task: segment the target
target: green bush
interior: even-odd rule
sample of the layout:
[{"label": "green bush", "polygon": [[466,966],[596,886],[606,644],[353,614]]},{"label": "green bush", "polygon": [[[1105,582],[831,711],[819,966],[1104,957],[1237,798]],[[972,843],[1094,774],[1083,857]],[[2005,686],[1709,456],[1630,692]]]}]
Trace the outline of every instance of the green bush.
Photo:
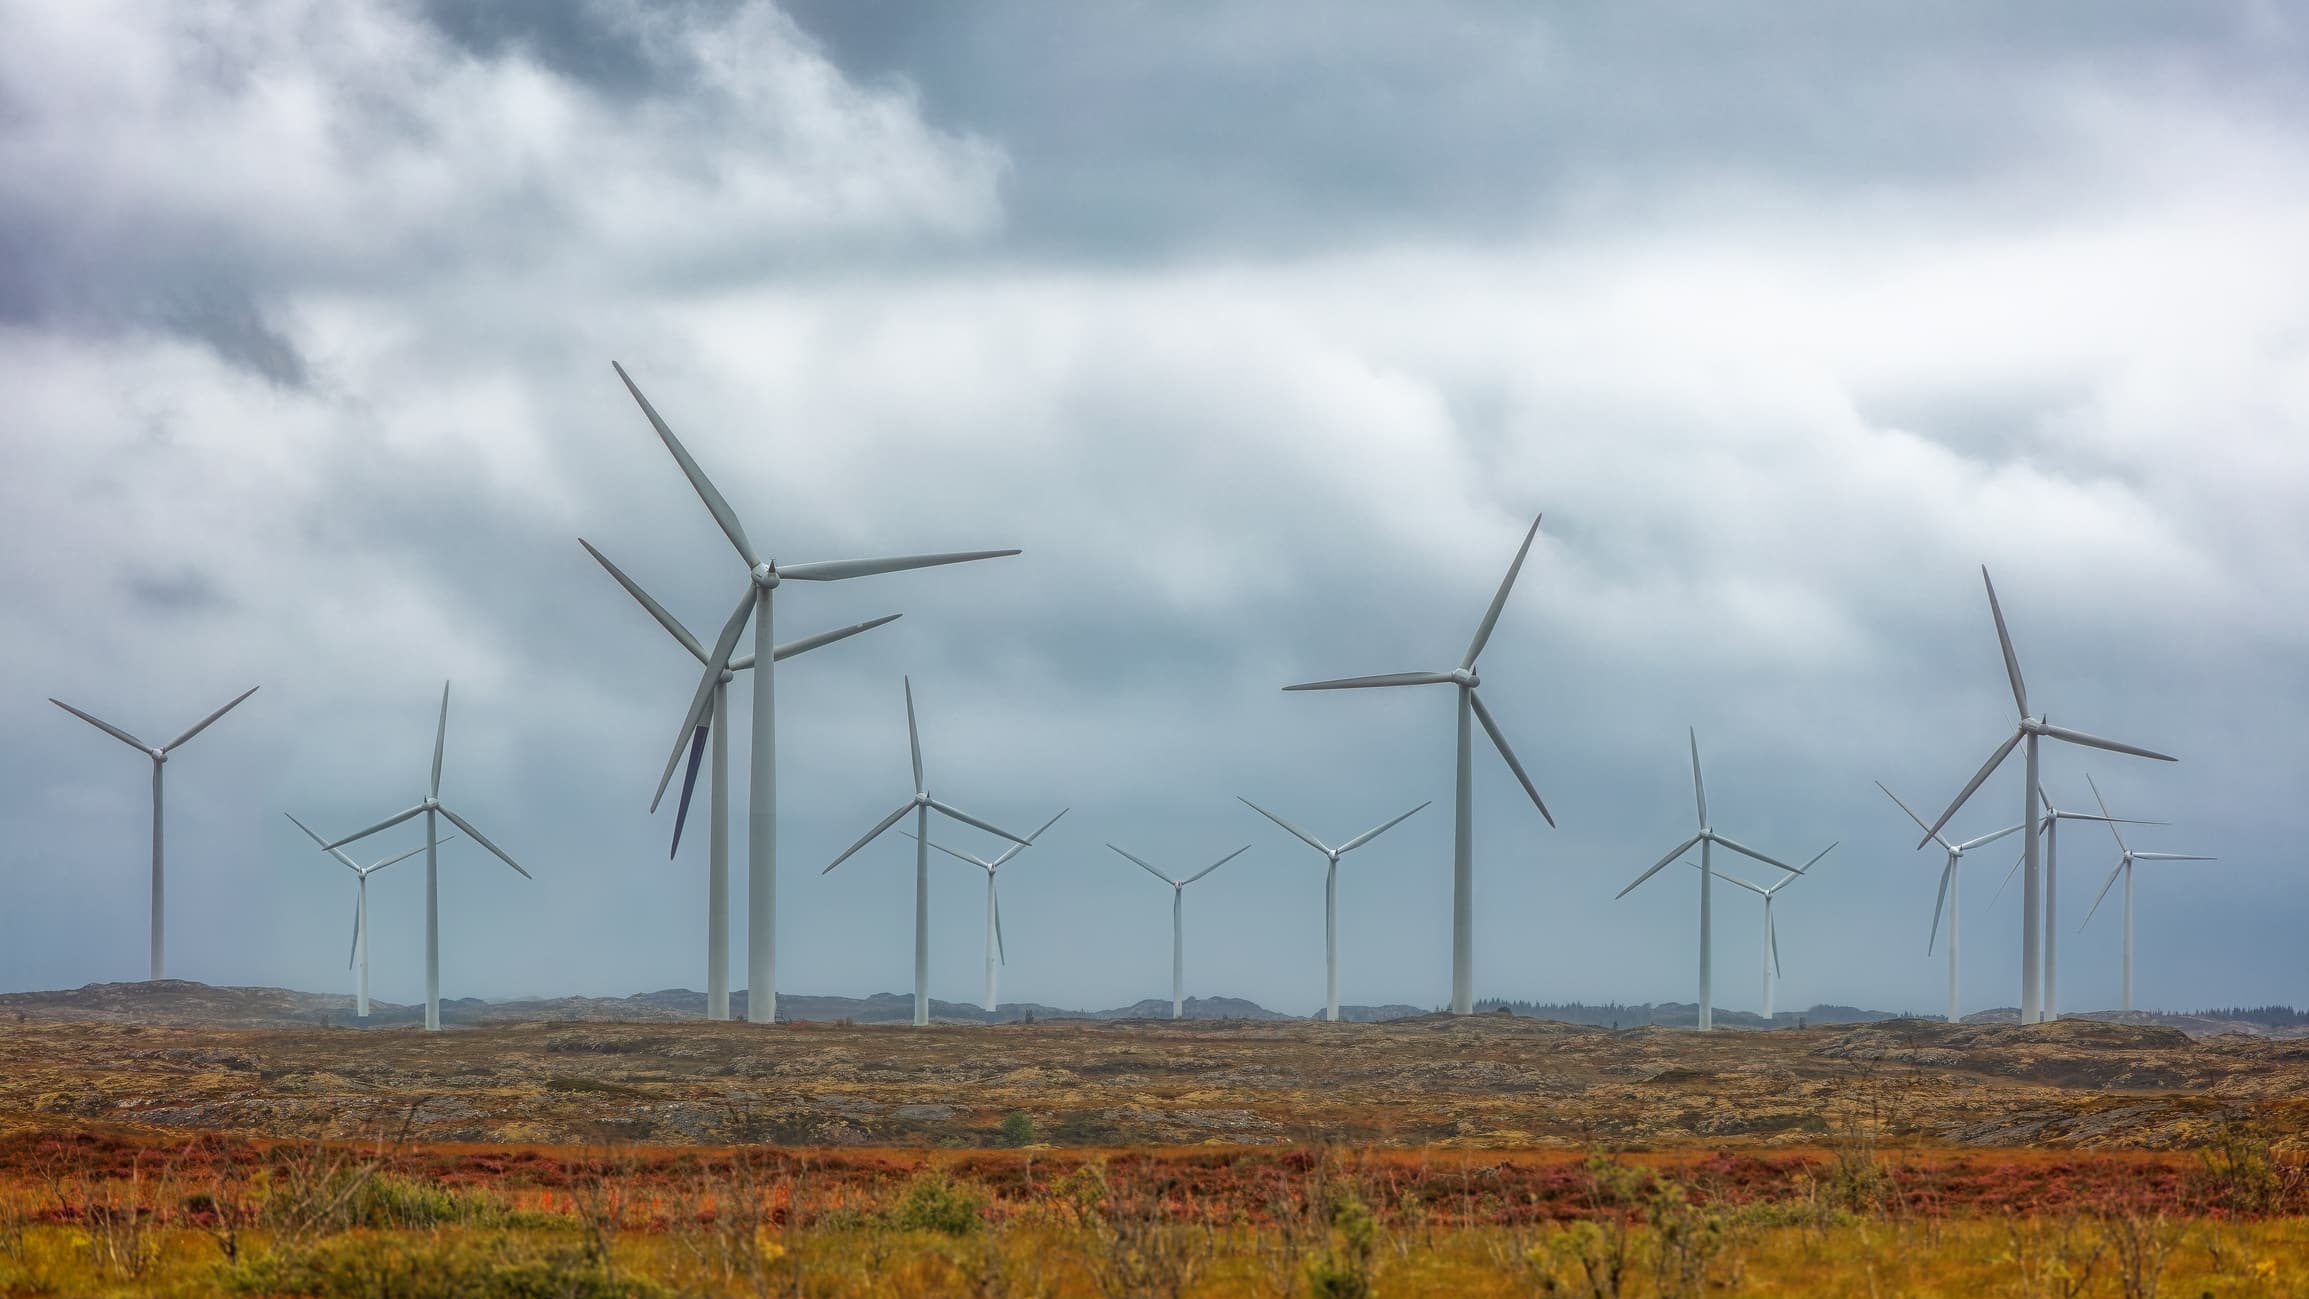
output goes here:
[{"label": "green bush", "polygon": [[954,1236],[969,1236],[983,1225],[982,1213],[983,1197],[938,1172],[925,1172],[913,1178],[891,1215],[892,1224],[902,1230],[934,1232]]},{"label": "green bush", "polygon": [[366,1299],[388,1295],[398,1299],[664,1299],[672,1293],[653,1281],[613,1276],[573,1247],[533,1248],[508,1238],[416,1237],[355,1231],[235,1268],[228,1275],[230,1289],[243,1294],[309,1296],[313,1299]]},{"label": "green bush", "polygon": [[1024,1146],[1033,1143],[1036,1138],[1036,1130],[1031,1117],[1025,1113],[1014,1111],[1004,1117],[999,1128],[1003,1145],[1014,1147]]}]

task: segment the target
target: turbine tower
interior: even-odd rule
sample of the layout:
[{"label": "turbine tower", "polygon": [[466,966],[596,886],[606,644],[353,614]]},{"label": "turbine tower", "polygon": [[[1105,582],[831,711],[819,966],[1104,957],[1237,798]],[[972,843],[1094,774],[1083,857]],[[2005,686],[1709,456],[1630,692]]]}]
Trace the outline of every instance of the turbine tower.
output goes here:
[{"label": "turbine tower", "polygon": [[1339,1016],[1336,908],[1337,904],[1337,873],[1340,857],[1369,842],[1429,804],[1425,802],[1406,812],[1333,848],[1304,831],[1245,798],[1238,797],[1243,803],[1326,857],[1328,866],[1326,884],[1326,1020],[1336,1022]]},{"label": "turbine tower", "polygon": [[1247,844],[1235,850],[1193,875],[1182,880],[1174,879],[1139,857],[1110,843],[1108,847],[1171,886],[1174,891],[1172,915],[1173,923],[1173,977],[1172,1020],[1183,1019],[1183,891],[1185,887],[1208,875],[1249,848]]},{"label": "turbine tower", "polygon": [[[357,899],[353,938],[347,969],[358,969],[356,1004],[357,1018],[369,1018],[369,952],[366,900],[366,886],[370,875],[426,850],[423,845],[365,867],[360,865],[341,850],[326,848],[324,839],[291,814],[284,814],[302,831],[340,863],[355,872],[357,879]],[[441,842],[452,842],[457,836],[451,835]]]},{"label": "turbine tower", "polygon": [[904,683],[914,786],[914,795],[830,863],[820,874],[828,873],[900,821],[909,812],[916,814],[915,838],[916,850],[913,1025],[924,1026],[928,1024],[928,816],[931,811],[1011,841],[1021,849],[1032,842],[936,799],[926,792],[923,763],[909,678]]},{"label": "turbine tower", "polygon": [[152,763],[152,853],[151,864],[150,981],[164,979],[164,885],[163,771],[169,755],[255,692],[258,687],[251,687],[163,746],[152,746],[123,730],[63,701],[50,698],[50,702],[145,754]]},{"label": "turbine tower", "polygon": [[2120,861],[2105,882],[2085,920],[2086,925],[2121,873],[2124,878],[2122,964],[2122,1009],[2128,1013],[2135,1009],[2134,984],[2134,926],[2133,865],[2139,861],[2212,861],[2218,858],[2198,855],[2135,851],[2125,844],[2116,828],[2119,819],[2107,816],[2105,801],[2101,800],[2096,785],[2094,789],[2096,801],[2101,803],[2105,819],[2120,849]]},{"label": "turbine tower", "polygon": [[2057,828],[2060,820],[2113,821],[2107,814],[2094,814],[2062,810],[2054,806],[2040,782],[2038,789],[2041,811],[2038,829],[2044,840],[2043,962],[2043,1013],[2047,1020],[2059,1019],[2059,1005],[2057,993]]},{"label": "turbine tower", "polygon": [[[2015,731],[1995,751],[1917,843],[1921,849],[2018,746],[2024,746],[2025,759],[2022,825],[2034,827],[2038,820],[2039,774],[2039,740],[2044,737],[2162,761],[2177,761],[2170,755],[2054,725],[2030,711],[2018,660],[1985,565],[1982,574],[2019,717]],[[2043,1020],[2043,969],[2040,949],[2042,890],[2035,834],[2024,835],[2024,873],[2021,1023],[2035,1023]]]},{"label": "turbine tower", "polygon": [[[710,728],[713,698],[749,616],[754,622],[755,657],[748,821],[748,1020],[765,1023],[775,1020],[776,825],[777,821],[773,608],[775,590],[786,580],[831,581],[1019,554],[1017,548],[782,565],[757,552],[726,501],[619,364],[613,362],[613,367],[747,568],[747,589],[713,647],[651,804],[654,813],[686,748],[695,752],[702,728]],[[686,803],[697,765],[693,760],[682,798]]]},{"label": "turbine tower", "polygon": [[426,838],[426,976],[427,994],[425,1030],[440,1030],[439,1005],[438,847],[442,841],[438,834],[438,820],[445,817],[468,837],[527,879],[529,873],[465,819],[441,803],[439,796],[444,755],[449,683],[445,681],[437,730],[428,795],[420,803],[360,831],[322,845],[331,851],[422,815],[424,819]]},{"label": "turbine tower", "polygon": [[[1959,984],[1960,912],[1957,906],[1959,895],[1959,864],[1967,852],[2019,831],[2023,827],[2014,825],[1970,840],[1952,843],[1936,830],[1929,831],[1928,840],[1937,842],[1946,850],[1947,858],[1941,878],[1927,951],[1929,955],[1935,943],[1942,909],[1947,908],[1952,942],[1948,953],[1949,979],[1947,1022],[1960,1022]],[[1923,819],[1879,781],[1877,785],[1921,828],[1927,828]]]},{"label": "turbine tower", "polygon": [[[1760,886],[1737,876],[1718,871],[1715,876],[1760,896],[1763,902],[1762,950],[1763,954],[1762,1017],[1768,1029],[1774,1022],[1774,984],[1780,975],[1780,959],[1777,951],[1773,904],[1776,892],[1799,877],[1793,874],[1785,875],[1769,887]],[[1815,864],[1838,844],[1833,843],[1805,865],[1806,869]],[[1698,864],[1686,860],[1686,864],[1698,869]]]},{"label": "turbine tower", "polygon": [[[929,847],[982,869],[987,876],[987,932],[986,936],[984,1009],[990,1014],[997,1012],[997,963],[1006,964],[996,887],[996,876],[1000,868],[1026,849],[1026,845],[1012,844],[991,861],[932,842]],[[1028,843],[1033,843],[1070,809],[1064,809],[1027,837]]]},{"label": "turbine tower", "polygon": [[1477,691],[1480,681],[1475,664],[1493,631],[1541,522],[1536,516],[1457,669],[1444,672],[1410,672],[1332,680],[1286,686],[1286,691],[1448,684],[1458,686],[1456,759],[1453,899],[1452,1012],[1458,1015],[1473,1014],[1473,838],[1471,717],[1481,725],[1541,815],[1552,828],[1555,822]]},{"label": "turbine tower", "polygon": [[1614,900],[1625,896],[1697,844],[1701,849],[1698,1030],[1712,1030],[1711,975],[1712,971],[1711,898],[1710,882],[1714,874],[1710,849],[1716,844],[1796,876],[1805,871],[1756,851],[1714,831],[1709,818],[1696,743],[1696,732],[1689,732],[1699,832],[1677,846],[1618,893]]},{"label": "turbine tower", "polygon": [[[701,747],[711,735],[709,783],[709,915],[707,945],[707,1018],[729,1020],[728,937],[728,720],[726,690],[736,673],[753,667],[754,654],[734,657],[714,683],[709,722],[693,733],[689,771],[677,811],[669,858],[677,853]],[[706,649],[685,626],[589,542],[580,537],[580,544],[653,618],[702,665],[709,660]],[[893,614],[776,646],[772,659],[780,661],[891,622],[901,615]]]}]

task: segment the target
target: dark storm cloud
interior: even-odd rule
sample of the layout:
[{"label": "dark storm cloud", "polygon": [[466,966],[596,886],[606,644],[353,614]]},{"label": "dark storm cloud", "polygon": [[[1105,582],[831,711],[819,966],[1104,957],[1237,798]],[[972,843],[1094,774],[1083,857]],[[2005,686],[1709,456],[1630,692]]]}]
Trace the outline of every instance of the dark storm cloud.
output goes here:
[{"label": "dark storm cloud", "polygon": [[[630,6],[594,0],[419,0],[417,7],[424,20],[472,55],[493,60],[523,56],[558,74],[614,94],[633,95],[669,88],[694,72],[694,63],[682,53],[644,40],[648,16]],[[658,6],[656,17],[702,10],[727,11],[737,0],[684,0],[679,4]]]},{"label": "dark storm cloud", "polygon": [[218,612],[230,608],[231,601],[211,574],[197,567],[188,565],[166,570],[135,567],[122,574],[120,581],[121,588],[142,610],[171,615]]}]

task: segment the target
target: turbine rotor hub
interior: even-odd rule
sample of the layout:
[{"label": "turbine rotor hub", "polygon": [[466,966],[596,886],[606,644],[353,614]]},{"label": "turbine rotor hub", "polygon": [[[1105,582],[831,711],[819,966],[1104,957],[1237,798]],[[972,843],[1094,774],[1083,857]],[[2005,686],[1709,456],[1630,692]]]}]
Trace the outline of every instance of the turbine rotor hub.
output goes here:
[{"label": "turbine rotor hub", "polygon": [[1480,683],[1479,674],[1471,668],[1460,668],[1452,671],[1449,676],[1454,683],[1464,688],[1476,688]]},{"label": "turbine rotor hub", "polygon": [[149,756],[157,763],[165,763],[168,759],[168,754],[165,750],[158,748],[152,748],[147,750]]},{"label": "turbine rotor hub", "polygon": [[780,583],[780,578],[773,561],[765,561],[752,568],[751,575],[753,582],[762,589],[775,589]]},{"label": "turbine rotor hub", "polygon": [[422,801],[420,806],[424,809],[429,811],[436,810],[440,807],[440,803],[437,797],[429,796]]}]

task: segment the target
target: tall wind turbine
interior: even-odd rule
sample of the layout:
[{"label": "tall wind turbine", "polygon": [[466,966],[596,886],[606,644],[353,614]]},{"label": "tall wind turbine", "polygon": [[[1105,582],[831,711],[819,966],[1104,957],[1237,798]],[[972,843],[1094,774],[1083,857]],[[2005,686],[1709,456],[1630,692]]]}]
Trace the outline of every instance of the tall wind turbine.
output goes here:
[{"label": "tall wind turbine", "polygon": [[[1928,955],[1934,945],[1943,908],[1947,909],[1951,934],[1951,944],[1948,952],[1949,982],[1947,1021],[1953,1023],[1960,1022],[1959,983],[1960,912],[1957,905],[1960,892],[1959,864],[1967,852],[2019,831],[2023,828],[2015,825],[1963,842],[1951,842],[1935,829],[1928,830],[1928,840],[1938,842],[1948,854],[1941,878],[1931,932],[1928,938]],[[1877,786],[1922,828],[1928,828],[1922,818],[1879,781]]]},{"label": "tall wind turbine", "polygon": [[[755,657],[748,822],[748,1020],[766,1023],[775,1019],[776,825],[776,775],[773,596],[784,580],[831,581],[1019,554],[1017,548],[782,565],[756,551],[726,500],[620,366],[614,369],[748,569],[746,592],[717,638],[651,805],[655,811],[686,748],[695,752],[702,729],[711,726],[712,702],[749,616],[754,622]],[[686,803],[697,765],[693,760],[682,798]]]},{"label": "tall wind turbine", "polygon": [[2096,801],[2101,803],[2105,819],[2120,849],[2120,861],[2107,880],[2086,917],[2086,925],[2120,874],[2124,878],[2122,965],[2122,1010],[2129,1012],[2135,1009],[2134,986],[2134,928],[2133,865],[2139,861],[2209,861],[2218,859],[2210,856],[2136,851],[2126,845],[2116,827],[2119,819],[2107,816],[2105,801],[2101,800],[2095,784],[2094,789]]},{"label": "tall wind turbine", "polygon": [[360,831],[323,845],[331,851],[422,815],[426,834],[426,976],[427,996],[425,1029],[436,1032],[440,1029],[439,1004],[438,846],[442,841],[438,834],[438,820],[444,817],[466,835],[525,878],[531,878],[528,872],[464,818],[441,803],[439,796],[444,756],[449,683],[445,681],[431,770],[429,793],[420,803]]},{"label": "tall wind turbine", "polygon": [[1173,911],[1173,978],[1172,1019],[1183,1019],[1183,891],[1185,887],[1208,875],[1249,848],[1247,844],[1235,850],[1194,874],[1183,879],[1175,879],[1133,854],[1110,843],[1108,847],[1171,886],[1174,890]]},{"label": "tall wind turbine", "polygon": [[2059,1018],[2057,990],[2057,827],[2061,820],[2110,822],[2115,820],[2104,813],[2096,814],[2063,810],[2055,807],[2040,782],[2038,789],[2041,811],[2038,829],[2044,840],[2043,964],[2043,1011],[2046,1019]]},{"label": "tall wind turbine", "polygon": [[[336,860],[355,873],[357,880],[357,899],[352,946],[349,954],[348,969],[358,968],[356,1016],[363,1019],[369,1018],[369,951],[366,900],[366,886],[370,875],[426,850],[423,845],[363,867],[340,849],[326,848],[324,839],[291,814],[284,814],[302,831]],[[457,836],[452,835],[440,842],[452,842]]]},{"label": "tall wind turbine", "polygon": [[258,687],[251,687],[163,746],[152,746],[123,730],[80,709],[51,697],[50,702],[145,754],[152,761],[152,864],[151,869],[150,980],[164,979],[164,887],[163,770],[169,755],[255,692]]},{"label": "tall wind turbine", "polygon": [[1679,857],[1696,844],[1701,848],[1698,1030],[1712,1030],[1711,975],[1712,971],[1711,898],[1710,882],[1714,875],[1710,849],[1716,844],[1796,876],[1805,871],[1756,851],[1714,831],[1709,818],[1696,743],[1696,732],[1689,732],[1699,832],[1677,846],[1618,893],[1614,900],[1625,896]]},{"label": "tall wind turbine", "polygon": [[[711,763],[709,773],[709,915],[707,949],[707,1018],[729,1020],[728,935],[728,720],[726,690],[736,673],[753,667],[754,654],[733,657],[714,683],[709,722],[693,734],[690,771],[677,812],[669,857],[677,853],[701,746],[711,735]],[[709,661],[706,649],[685,626],[589,542],[580,537],[580,544],[630,595],[702,665]],[[772,659],[779,661],[878,627],[901,616],[894,614],[778,645]]]},{"label": "tall wind turbine", "polygon": [[[1721,871],[1715,871],[1717,877],[1760,896],[1763,902],[1762,950],[1763,954],[1762,1016],[1766,1026],[1770,1027],[1774,1020],[1774,987],[1780,972],[1780,960],[1777,952],[1773,902],[1778,891],[1796,879],[1798,875],[1786,874],[1771,886],[1760,886],[1744,879]],[[1833,843],[1805,864],[1807,871],[1837,845]],[[1686,861],[1697,869],[1699,864]]]},{"label": "tall wind turbine", "polygon": [[916,816],[916,855],[913,1025],[923,1026],[928,1024],[928,816],[931,811],[1005,839],[1022,848],[1032,842],[934,798],[926,791],[922,756],[909,678],[904,683],[915,794],[821,871],[827,874],[913,811]]},{"label": "tall wind turbine", "polygon": [[[2019,717],[2016,729],[1994,752],[1918,842],[1921,849],[2018,746],[2025,747],[2023,826],[2035,826],[2038,819],[2039,775],[2039,739],[2045,737],[2161,761],[2177,761],[2170,755],[2054,725],[2030,712],[2018,660],[1985,565],[1982,574]],[[2021,1023],[2035,1023],[2043,1020],[2043,971],[2040,948],[2042,891],[2035,834],[2024,835],[2024,877]]]},{"label": "tall wind turbine", "polygon": [[[1012,844],[991,861],[932,842],[929,847],[983,869],[987,878],[987,919],[984,1008],[990,1014],[997,1011],[997,964],[1006,962],[1000,920],[996,881],[997,872],[1028,845]],[[1033,843],[1070,809],[1063,810],[1027,836],[1028,844]]]},{"label": "tall wind turbine", "polygon": [[1335,1021],[1339,1018],[1336,908],[1337,902],[1337,874],[1340,857],[1369,842],[1429,804],[1425,802],[1406,812],[1333,848],[1304,831],[1245,798],[1238,796],[1240,801],[1326,857],[1328,865],[1326,883],[1326,1021]]},{"label": "tall wind turbine", "polygon": [[1556,823],[1477,692],[1480,680],[1475,663],[1491,635],[1539,527],[1540,518],[1536,516],[1458,667],[1446,672],[1411,672],[1331,680],[1287,686],[1286,691],[1320,690],[1439,684],[1458,686],[1453,890],[1452,1011],[1459,1016],[1473,1013],[1473,843],[1471,717],[1481,725],[1541,815],[1551,827]]}]

